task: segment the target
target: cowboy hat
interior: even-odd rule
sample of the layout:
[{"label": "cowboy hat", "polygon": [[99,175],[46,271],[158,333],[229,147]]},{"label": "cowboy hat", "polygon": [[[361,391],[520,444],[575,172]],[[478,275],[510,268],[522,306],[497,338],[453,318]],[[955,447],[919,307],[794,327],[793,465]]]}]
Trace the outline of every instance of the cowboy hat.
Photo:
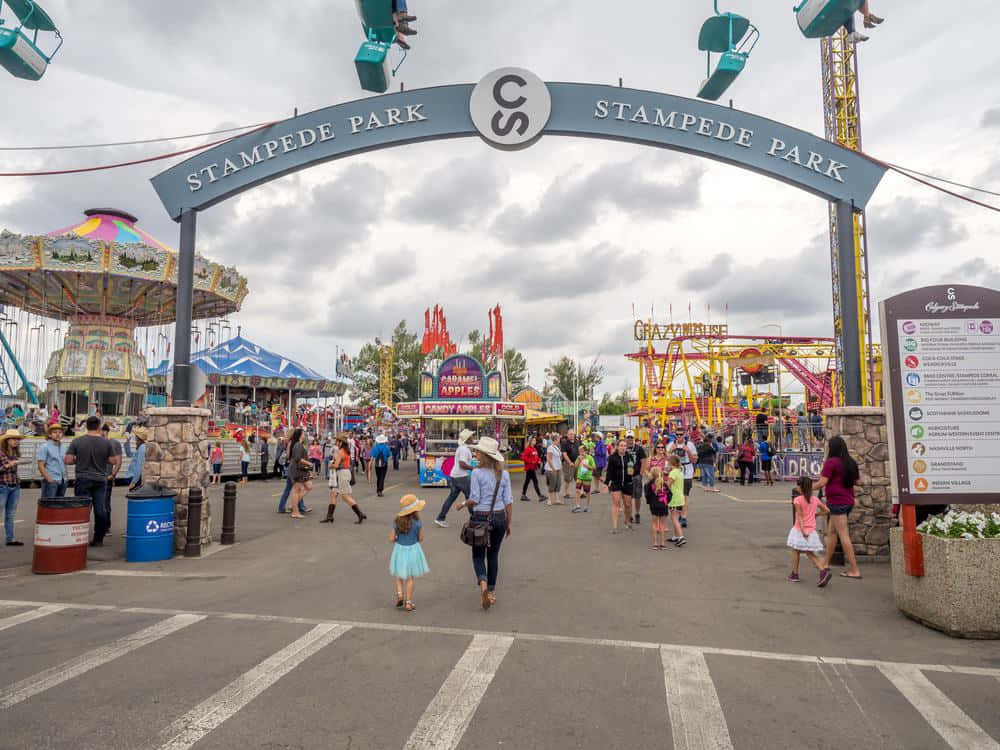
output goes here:
[{"label": "cowboy hat", "polygon": [[497,461],[502,465],[505,463],[506,459],[500,452],[498,443],[494,438],[488,437],[481,437],[478,442],[472,446],[473,449]]},{"label": "cowboy hat", "polygon": [[17,430],[12,429],[6,431],[0,438],[0,450],[4,450],[8,441],[13,439],[21,441],[24,436]]},{"label": "cowboy hat", "polygon": [[133,429],[133,434],[137,439],[142,441],[147,442],[149,438],[149,430],[144,427],[137,427]]},{"label": "cowboy hat", "polygon": [[414,494],[407,494],[402,497],[400,501],[401,510],[397,513],[397,517],[401,517],[421,510],[426,506],[426,501],[418,499]]},{"label": "cowboy hat", "polygon": [[626,431],[625,436],[627,438],[634,438],[635,436],[635,432],[631,430],[627,430],[629,431]]},{"label": "cowboy hat", "polygon": [[47,437],[51,437],[52,431],[57,429],[64,433],[65,433],[65,428],[62,424],[58,423],[52,423],[46,426],[45,433]]},{"label": "cowboy hat", "polygon": [[376,444],[384,444],[388,442],[388,438],[383,434],[379,434],[375,439]]},{"label": "cowboy hat", "polygon": [[474,431],[467,429],[462,429],[459,434],[459,443],[463,444],[467,443],[470,438],[474,436]]}]

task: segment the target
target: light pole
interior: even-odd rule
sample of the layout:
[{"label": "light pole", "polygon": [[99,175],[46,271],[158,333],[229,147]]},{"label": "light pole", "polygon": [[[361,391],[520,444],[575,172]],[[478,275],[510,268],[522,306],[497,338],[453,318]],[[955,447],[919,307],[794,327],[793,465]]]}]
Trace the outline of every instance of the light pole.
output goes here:
[{"label": "light pole", "polygon": [[573,390],[574,400],[574,430],[578,435],[579,431],[578,418],[579,420],[578,395],[578,377],[579,369],[577,363],[574,366],[574,386]]},{"label": "light pole", "polygon": [[[779,439],[783,442],[784,434],[784,424],[782,390],[781,367],[780,360],[776,357],[776,375],[779,405],[778,410],[778,429]],[[777,328],[779,331],[779,337],[783,337],[783,331],[782,324],[778,323],[766,324],[760,328]]]}]

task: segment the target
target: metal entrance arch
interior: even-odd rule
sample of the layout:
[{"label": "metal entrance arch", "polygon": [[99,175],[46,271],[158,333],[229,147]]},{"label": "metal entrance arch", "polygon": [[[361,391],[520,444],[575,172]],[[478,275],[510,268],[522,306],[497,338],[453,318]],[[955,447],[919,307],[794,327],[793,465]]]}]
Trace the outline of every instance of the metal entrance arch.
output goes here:
[{"label": "metal entrance arch", "polygon": [[[655,92],[584,83],[544,83],[526,69],[506,68],[489,73],[479,84],[463,84],[412,90],[347,102],[285,120],[233,139],[180,163],[154,177],[151,182],[170,216],[181,223],[180,231],[173,398],[176,405],[190,405],[190,336],[184,333],[190,329],[197,213],[251,188],[302,169],[373,150],[431,140],[477,136],[498,149],[526,148],[547,134],[625,141],[693,154],[741,167],[789,184],[833,203],[841,226],[851,226],[854,211],[863,210],[886,170],[865,156],[783,123],[702,101]],[[844,360],[841,364],[847,405],[860,405],[862,369],[858,332],[853,237],[848,232],[838,239]]]}]

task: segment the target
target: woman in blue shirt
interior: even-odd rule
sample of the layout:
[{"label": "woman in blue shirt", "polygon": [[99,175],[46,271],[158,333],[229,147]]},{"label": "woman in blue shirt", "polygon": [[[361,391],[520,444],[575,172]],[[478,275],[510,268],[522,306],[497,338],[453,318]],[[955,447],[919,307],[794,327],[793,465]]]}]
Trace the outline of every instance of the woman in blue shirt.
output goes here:
[{"label": "woman in blue shirt", "polygon": [[482,606],[485,610],[497,602],[494,593],[499,571],[499,551],[504,538],[511,536],[512,506],[513,497],[510,476],[504,468],[505,460],[495,439],[483,436],[472,449],[478,463],[471,475],[469,498],[458,503],[457,508],[473,505],[473,519],[478,520],[488,520],[490,528],[490,543],[488,547],[472,547],[473,564],[480,589]]},{"label": "woman in blue shirt", "polygon": [[129,481],[129,490],[131,491],[139,488],[142,484],[142,475],[146,453],[146,443],[148,439],[148,430],[143,427],[137,427],[133,431],[137,447],[130,460],[127,477]]}]

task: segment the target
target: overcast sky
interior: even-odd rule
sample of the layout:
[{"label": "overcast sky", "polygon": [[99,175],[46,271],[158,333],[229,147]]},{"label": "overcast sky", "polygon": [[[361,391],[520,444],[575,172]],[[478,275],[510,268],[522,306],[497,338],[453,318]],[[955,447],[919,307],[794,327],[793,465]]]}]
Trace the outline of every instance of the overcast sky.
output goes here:
[{"label": "overcast sky", "polygon": [[[331,375],[336,345],[353,352],[374,335],[386,335],[401,317],[419,332],[426,306],[443,304],[453,337],[487,324],[487,307],[500,302],[507,343],[525,351],[533,385],[542,385],[545,365],[558,356],[601,357],[609,374],[602,391],[637,385],[637,372],[621,355],[632,348],[633,310],[666,321],[671,303],[675,320],[698,319],[721,322],[726,304],[733,333],[774,333],[762,326],[779,322],[786,334],[832,336],[827,207],[822,200],[770,179],[711,161],[635,145],[548,136],[524,152],[502,153],[473,138],[406,146],[328,164],[279,180],[206,211],[199,219],[199,253],[238,268],[249,280],[250,294],[237,318],[247,338]],[[265,121],[362,97],[352,61],[362,35],[351,2],[302,1],[278,5],[232,0],[48,1],[44,4],[64,33],[66,45],[40,84],[0,78],[6,104],[0,141],[8,146],[114,141],[189,133]],[[635,0],[620,5],[594,1],[477,3],[411,0],[419,31],[400,77],[407,89],[476,80],[506,64],[529,68],[545,80],[610,83],[692,97],[705,73],[696,34],[712,3]],[[872,9],[887,19],[860,51],[864,149],[888,161],[1000,191],[1000,53],[995,43],[1000,7],[989,0],[962,0],[960,11],[946,15],[939,2],[873,0]],[[1000,217],[889,174],[869,206],[872,301],[917,286],[948,281],[1000,286]],[[744,73],[727,94],[738,108],[822,134],[819,42],[801,37],[788,2],[737,0],[723,5],[750,17],[763,35]],[[138,215],[142,228],[175,247],[178,228],[166,215],[148,180],[173,162],[83,175],[0,181],[0,227],[37,234],[74,222],[88,206],[116,206]],[[0,153],[3,171],[83,166],[153,155],[192,145],[179,142],[84,152]]]}]

